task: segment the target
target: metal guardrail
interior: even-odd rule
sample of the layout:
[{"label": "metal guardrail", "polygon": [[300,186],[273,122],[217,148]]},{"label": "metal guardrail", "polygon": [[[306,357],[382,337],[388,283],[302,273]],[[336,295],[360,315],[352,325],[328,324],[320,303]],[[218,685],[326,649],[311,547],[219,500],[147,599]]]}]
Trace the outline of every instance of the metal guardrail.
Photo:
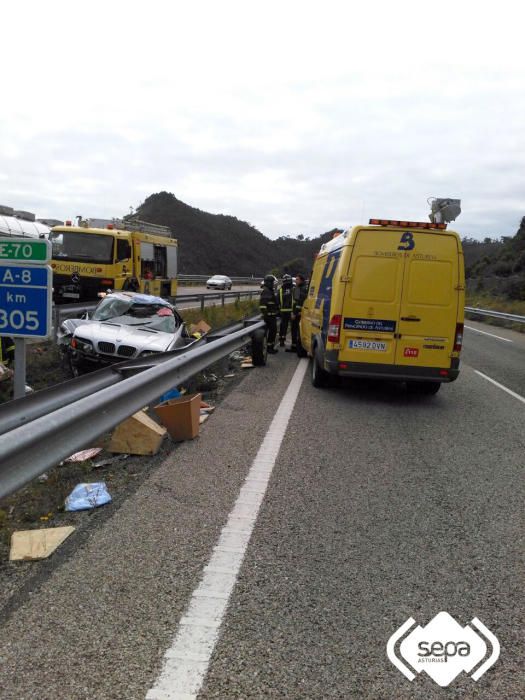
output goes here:
[{"label": "metal guardrail", "polygon": [[258,315],[227,326],[212,332],[188,346],[163,353],[156,353],[146,357],[126,361],[122,361],[37,392],[29,394],[18,400],[0,404],[0,436],[22,425],[54,411],[61,407],[69,405],[104,388],[111,386],[136,373],[162,363],[166,360],[182,354],[189,349],[218,339],[247,327],[251,327],[260,320],[262,316]]},{"label": "metal guardrail", "polygon": [[236,299],[240,300],[241,297],[251,298],[260,296],[260,289],[256,290],[237,291],[235,292],[219,292],[191,294],[187,294],[177,295],[175,298],[175,304],[182,302],[193,301],[199,301],[201,310],[203,312],[206,301],[209,301],[215,299],[220,299],[223,307],[226,299]]},{"label": "metal guardrail", "polygon": [[525,316],[518,315],[495,311],[493,310],[482,309],[475,307],[465,307],[465,312],[469,313],[483,316],[492,317],[498,319],[510,321],[516,323],[525,323]]},{"label": "metal guardrail", "polygon": [[[259,284],[265,275],[263,274],[259,276],[231,277],[230,278],[232,282],[240,283],[244,283],[251,284],[249,283]],[[178,274],[178,281],[206,281],[214,275],[204,275]]]},{"label": "metal guardrail", "polygon": [[[154,360],[126,363],[113,366],[114,375],[104,371],[94,373],[93,378],[85,377],[67,382],[62,392],[56,387],[8,403],[2,409],[2,416],[12,428],[0,435],[0,498],[10,494],[75,452],[87,446],[137,411],[159,398],[168,389],[180,384],[244,344],[250,338],[264,333],[265,323],[259,319],[242,328],[227,332],[223,337],[210,338],[210,341],[181,354],[165,353]],[[96,389],[88,393],[90,382]]]}]

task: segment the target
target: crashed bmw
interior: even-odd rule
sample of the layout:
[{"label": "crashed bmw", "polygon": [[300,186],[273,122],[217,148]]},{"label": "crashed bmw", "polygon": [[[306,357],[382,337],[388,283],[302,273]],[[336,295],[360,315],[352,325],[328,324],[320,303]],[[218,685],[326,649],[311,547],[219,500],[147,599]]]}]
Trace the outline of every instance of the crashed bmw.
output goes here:
[{"label": "crashed bmw", "polygon": [[67,319],[62,323],[59,341],[67,354],[73,375],[85,370],[94,369],[109,364],[185,347],[194,342],[195,338],[190,336],[182,319],[173,305],[160,297],[132,292],[114,292],[105,296],[96,307],[90,316],[86,315],[79,319]]}]

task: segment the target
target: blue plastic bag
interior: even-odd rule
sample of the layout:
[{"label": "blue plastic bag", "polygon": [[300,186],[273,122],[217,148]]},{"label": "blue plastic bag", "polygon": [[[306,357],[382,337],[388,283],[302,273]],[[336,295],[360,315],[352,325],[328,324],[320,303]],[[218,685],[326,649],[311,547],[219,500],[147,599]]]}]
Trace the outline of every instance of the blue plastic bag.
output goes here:
[{"label": "blue plastic bag", "polygon": [[172,389],[162,395],[159,400],[159,404],[170,400],[175,398],[179,398],[181,395],[180,391],[176,388],[172,388]]},{"label": "blue plastic bag", "polygon": [[76,511],[90,509],[110,503],[112,499],[107,489],[105,482],[97,482],[93,483],[83,483],[77,485],[65,500],[65,511]]}]

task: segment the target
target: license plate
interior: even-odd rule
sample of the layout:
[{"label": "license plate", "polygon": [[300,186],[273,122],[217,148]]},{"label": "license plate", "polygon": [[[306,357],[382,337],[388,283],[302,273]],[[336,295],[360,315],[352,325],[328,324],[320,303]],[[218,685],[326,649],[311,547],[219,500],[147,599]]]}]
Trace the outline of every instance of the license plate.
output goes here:
[{"label": "license plate", "polygon": [[387,352],[387,343],[383,342],[363,340],[349,340],[349,349],[365,350],[379,352]]},{"label": "license plate", "polygon": [[61,296],[69,298],[74,298],[78,299],[80,297],[80,293],[65,292],[61,294],[63,295]]}]

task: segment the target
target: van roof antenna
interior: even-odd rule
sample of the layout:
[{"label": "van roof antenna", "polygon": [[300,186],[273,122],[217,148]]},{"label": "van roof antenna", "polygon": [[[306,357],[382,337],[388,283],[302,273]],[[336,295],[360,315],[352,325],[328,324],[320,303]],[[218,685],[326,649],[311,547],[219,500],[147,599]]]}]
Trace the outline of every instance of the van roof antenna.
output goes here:
[{"label": "van roof antenna", "polygon": [[431,207],[431,213],[429,214],[429,218],[432,223],[449,223],[457,218],[461,212],[461,199],[443,198],[432,198],[432,197],[427,200]]}]

